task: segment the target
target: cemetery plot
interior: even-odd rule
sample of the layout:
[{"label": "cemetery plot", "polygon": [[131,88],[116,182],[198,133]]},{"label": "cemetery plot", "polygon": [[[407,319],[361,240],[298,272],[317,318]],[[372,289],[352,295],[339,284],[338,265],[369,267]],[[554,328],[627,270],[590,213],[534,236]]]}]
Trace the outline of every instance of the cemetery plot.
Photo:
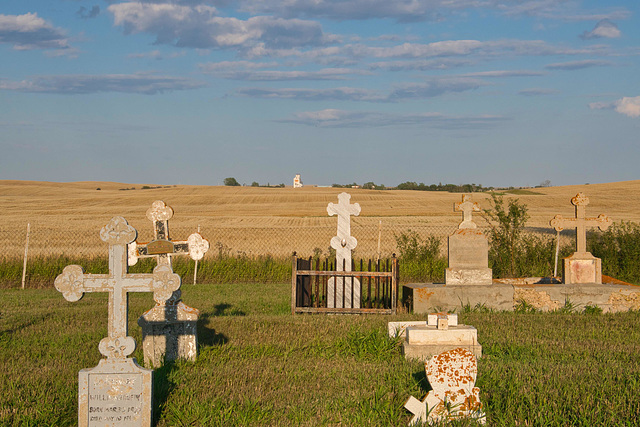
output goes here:
[{"label": "cemetery plot", "polygon": [[[292,294],[291,313],[364,313],[395,314],[397,309],[399,271],[397,258],[374,262],[370,260],[366,263],[361,259],[357,272],[355,262],[351,262],[351,268],[336,269],[334,264],[328,260],[298,258],[294,252],[292,259]],[[357,294],[353,291],[356,281],[360,286],[359,300],[355,301],[353,296]],[[342,288],[331,291],[331,287],[342,286]],[[346,300],[348,294],[352,296],[351,300]],[[338,296],[342,296],[342,301],[337,300]]]}]

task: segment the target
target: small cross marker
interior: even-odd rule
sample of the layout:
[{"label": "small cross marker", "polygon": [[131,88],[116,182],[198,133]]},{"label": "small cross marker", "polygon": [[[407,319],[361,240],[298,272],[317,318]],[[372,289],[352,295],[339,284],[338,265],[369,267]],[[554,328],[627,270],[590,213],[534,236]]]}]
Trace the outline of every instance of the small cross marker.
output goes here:
[{"label": "small cross marker", "polygon": [[477,202],[471,202],[471,196],[466,194],[462,196],[462,202],[456,202],[453,209],[457,212],[463,212],[463,221],[459,224],[458,229],[474,229],[478,227],[472,219],[472,212],[481,212],[481,208]]}]

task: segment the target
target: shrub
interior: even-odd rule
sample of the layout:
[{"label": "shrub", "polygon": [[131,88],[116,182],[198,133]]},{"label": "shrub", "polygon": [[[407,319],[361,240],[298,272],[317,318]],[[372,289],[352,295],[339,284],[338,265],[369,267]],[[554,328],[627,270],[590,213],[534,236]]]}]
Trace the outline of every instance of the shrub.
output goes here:
[{"label": "shrub", "polygon": [[415,231],[410,230],[395,236],[401,263],[400,268],[401,281],[405,282],[410,281],[440,281],[444,280],[444,272],[448,264],[447,259],[441,253],[441,242],[436,236],[429,236],[423,240]]},{"label": "shrub", "polygon": [[593,255],[602,259],[602,267],[603,273],[618,279],[634,283],[640,282],[640,225],[630,222],[620,222],[613,225],[603,232],[595,232],[589,233],[588,248]]}]

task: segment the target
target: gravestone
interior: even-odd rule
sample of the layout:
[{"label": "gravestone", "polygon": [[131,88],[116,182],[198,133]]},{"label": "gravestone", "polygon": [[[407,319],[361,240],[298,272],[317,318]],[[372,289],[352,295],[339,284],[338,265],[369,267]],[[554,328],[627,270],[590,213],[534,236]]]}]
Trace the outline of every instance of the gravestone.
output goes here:
[{"label": "gravestone", "polygon": [[595,218],[586,218],[586,207],[589,203],[589,199],[583,193],[579,193],[571,199],[571,203],[575,206],[575,218],[565,218],[560,215],[556,215],[549,223],[557,231],[561,231],[566,227],[571,227],[576,228],[576,239],[577,243],[576,252],[569,257],[564,259],[563,268],[563,284],[602,284],[602,279],[601,260],[595,257],[586,250],[586,227],[598,227],[602,230],[606,230],[612,223],[611,218],[606,215],[602,214]]},{"label": "gravestone", "polygon": [[472,212],[481,212],[480,206],[471,200],[470,195],[462,195],[462,201],[454,204],[454,211],[463,212],[463,220],[459,225],[457,230],[449,237],[448,246],[449,267],[445,272],[445,285],[492,285],[492,271],[488,266],[488,244],[486,236],[479,230],[472,218]]},{"label": "gravestone", "polygon": [[[351,215],[358,216],[361,210],[359,203],[350,204],[350,194],[343,192],[338,195],[339,204],[329,203],[327,207],[328,216],[338,215],[337,235],[332,238],[330,242],[331,247],[336,250],[336,271],[352,271],[352,261],[351,252],[357,245],[357,241],[355,237],[351,236],[350,227],[350,219]],[[360,281],[356,278],[332,277],[328,279],[327,296],[327,308],[360,308],[361,290],[361,286]]]},{"label": "gravestone", "polygon": [[139,366],[134,358],[127,357],[135,350],[136,343],[132,336],[128,336],[128,292],[153,292],[155,300],[160,302],[169,298],[180,286],[180,277],[172,272],[171,268],[165,265],[159,265],[154,268],[153,274],[129,274],[127,262],[127,245],[135,240],[138,232],[121,217],[114,217],[100,232],[101,239],[109,244],[109,274],[85,274],[82,267],[78,265],[67,266],[54,282],[55,288],[62,293],[65,299],[72,302],[80,300],[85,292],[108,292],[108,336],[100,341],[98,349],[107,359],[101,359],[96,367],[79,371],[78,416],[78,426],[150,426],[152,421],[152,371]]},{"label": "gravestone", "polygon": [[425,364],[426,376],[432,388],[422,402],[411,395],[404,405],[414,416],[410,422],[410,426],[417,423],[445,423],[451,420],[463,418],[471,418],[483,424],[487,421],[482,409],[478,387],[474,387],[477,376],[477,360],[471,352],[462,348],[457,348],[438,354]]},{"label": "gravestone", "polygon": [[407,359],[413,359],[428,360],[432,357],[443,352],[457,348],[463,348],[469,350],[479,359],[482,355],[482,347],[479,343],[477,337],[477,330],[473,326],[458,324],[457,314],[440,312],[429,314],[427,322],[417,325],[409,325],[404,329],[405,339],[403,343],[403,353]]},{"label": "gravestone", "polygon": [[[198,310],[188,306],[181,301],[181,291],[177,290],[165,301],[157,301],[155,307],[147,311],[139,318],[138,323],[142,329],[144,362],[153,366],[160,366],[165,361],[173,361],[179,359],[195,361],[197,356],[197,322],[199,314]],[[186,241],[171,241],[169,234],[169,220],[173,215],[173,209],[162,201],[158,200],[153,203],[146,213],[147,218],[154,224],[154,238],[150,243],[142,244],[133,241],[129,246],[129,266],[137,263],[138,258],[155,257],[159,266],[164,266],[172,270],[171,257],[181,255],[188,255],[195,260],[201,260],[209,248],[209,243],[198,233],[191,234]]]}]

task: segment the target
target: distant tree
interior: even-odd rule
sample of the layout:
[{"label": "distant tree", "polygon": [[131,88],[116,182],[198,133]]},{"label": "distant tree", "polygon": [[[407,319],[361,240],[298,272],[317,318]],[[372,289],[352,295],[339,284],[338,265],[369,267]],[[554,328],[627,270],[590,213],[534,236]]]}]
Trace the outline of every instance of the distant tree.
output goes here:
[{"label": "distant tree", "polygon": [[240,184],[236,179],[232,177],[227,177],[229,178],[225,178],[224,181],[223,180],[225,186],[240,186]]},{"label": "distant tree", "polygon": [[551,187],[551,181],[549,180],[544,180],[546,181],[541,182],[539,186],[542,187]]},{"label": "distant tree", "polygon": [[376,187],[375,183],[373,182],[367,182],[363,184],[362,188],[365,189],[375,189]]},{"label": "distant tree", "polygon": [[251,186],[254,187],[258,187],[260,186],[258,182],[254,181],[255,182],[252,182]]}]

